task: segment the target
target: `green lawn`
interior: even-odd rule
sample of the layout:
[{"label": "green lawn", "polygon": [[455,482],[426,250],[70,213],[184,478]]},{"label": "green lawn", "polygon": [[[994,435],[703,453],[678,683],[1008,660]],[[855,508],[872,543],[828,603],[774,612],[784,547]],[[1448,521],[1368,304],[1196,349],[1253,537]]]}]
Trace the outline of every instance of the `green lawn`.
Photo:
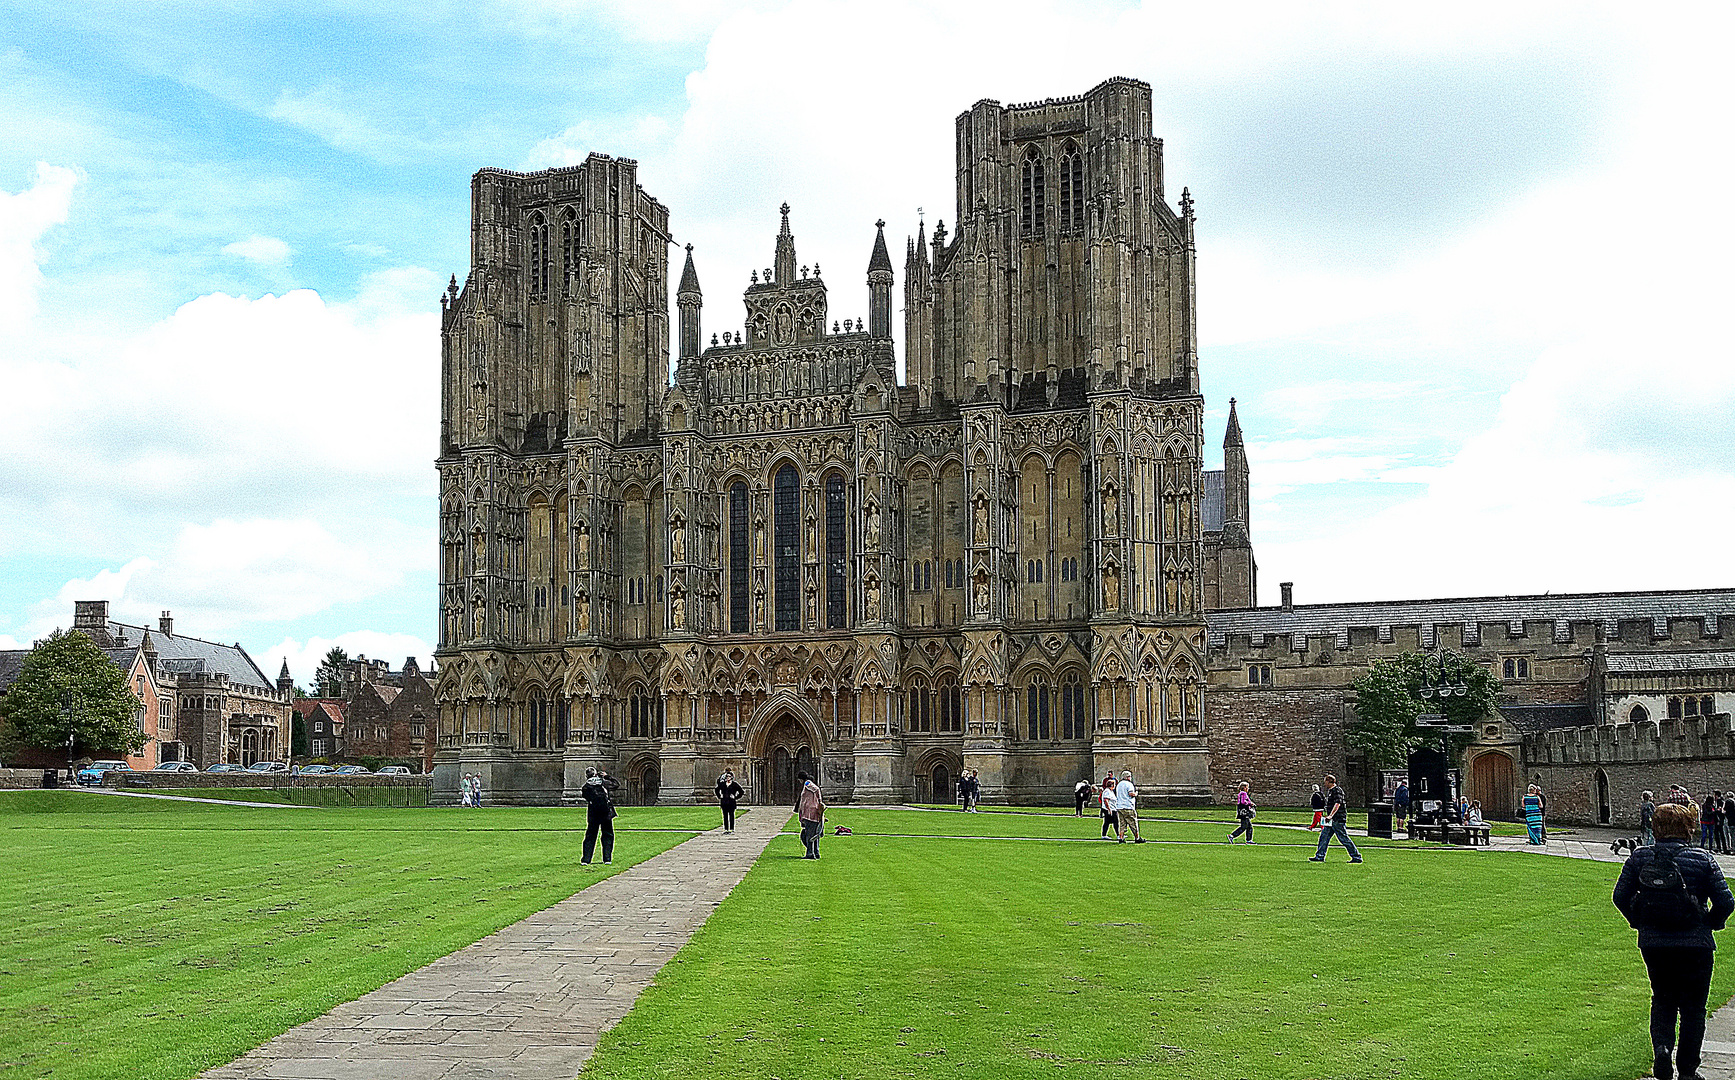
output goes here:
[{"label": "green lawn", "polygon": [[[823,840],[821,863],[799,861],[797,840],[783,834],[624,1022],[608,1034],[584,1076],[638,1080],[667,1077],[1248,1078],[1263,1080],[1394,1077],[1451,1080],[1612,1080],[1642,1076],[1648,1064],[1646,979],[1631,934],[1607,900],[1617,866],[1530,855],[1376,845],[1365,865],[1313,864],[1293,845],[1057,843],[1006,838],[1096,832],[1089,819],[1002,814],[964,815],[842,808],[827,817],[857,833]],[[1713,987],[1718,1004],[1735,988],[1727,965]],[[1220,825],[1161,825],[1151,831],[1211,830]],[[939,834],[977,834],[982,839],[940,840]]]},{"label": "green lawn", "polygon": [[0,792],[0,909],[7,913],[7,932],[0,936],[0,1077],[181,1079],[232,1059],[267,1039],[543,908],[717,824],[710,808],[623,808],[613,866],[579,866],[583,809],[257,809],[67,792]]}]

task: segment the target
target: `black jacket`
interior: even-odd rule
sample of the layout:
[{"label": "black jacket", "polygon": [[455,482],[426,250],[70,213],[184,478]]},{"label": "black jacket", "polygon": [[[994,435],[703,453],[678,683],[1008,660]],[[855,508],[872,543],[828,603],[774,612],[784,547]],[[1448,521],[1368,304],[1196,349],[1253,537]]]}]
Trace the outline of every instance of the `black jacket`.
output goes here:
[{"label": "black jacket", "polygon": [[1325,797],[1320,791],[1315,791],[1311,797],[1311,805],[1313,810],[1322,811],[1326,805]]},{"label": "black jacket", "polygon": [[744,790],[738,782],[732,780],[726,781],[719,779],[716,788],[716,793],[722,805],[731,808],[735,806],[744,792]]},{"label": "black jacket", "polygon": [[[1640,849],[1627,859],[1613,893],[1613,902],[1639,934],[1639,947],[1665,946],[1715,948],[1712,932],[1723,928],[1730,914],[1735,911],[1735,900],[1718,864],[1709,853],[1674,839]],[[1688,892],[1710,908],[1700,927],[1679,931],[1647,929],[1636,922],[1636,902],[1639,889],[1639,872],[1660,850],[1674,853],[1675,862]]]},{"label": "black jacket", "polygon": [[581,789],[581,794],[587,805],[587,822],[605,822],[614,818],[614,810],[611,800],[611,792],[619,788],[619,783],[611,777],[598,776],[588,778]]}]

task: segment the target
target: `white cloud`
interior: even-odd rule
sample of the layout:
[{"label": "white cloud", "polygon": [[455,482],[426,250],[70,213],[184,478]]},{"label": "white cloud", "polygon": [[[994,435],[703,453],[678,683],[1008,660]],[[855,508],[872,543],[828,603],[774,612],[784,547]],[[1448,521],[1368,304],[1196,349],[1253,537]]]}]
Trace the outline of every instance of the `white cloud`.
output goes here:
[{"label": "white cloud", "polygon": [[344,92],[336,83],[328,82],[307,91],[282,90],[265,115],[269,118],[303,130],[341,150],[376,157],[395,147],[397,141],[383,132],[356,107],[345,100]]},{"label": "white cloud", "polygon": [[0,334],[20,334],[36,312],[37,291],[42,279],[38,243],[49,229],[66,220],[79,175],[74,169],[38,162],[32,186],[16,194],[0,190]]},{"label": "white cloud", "polygon": [[667,151],[672,128],[663,117],[651,115],[612,119],[586,119],[535,145],[526,156],[524,168],[529,171],[580,164],[593,152],[643,161]]},{"label": "white cloud", "polygon": [[283,240],[267,236],[256,235],[228,244],[222,249],[226,253],[268,267],[279,267],[287,264],[291,254],[290,246]]}]

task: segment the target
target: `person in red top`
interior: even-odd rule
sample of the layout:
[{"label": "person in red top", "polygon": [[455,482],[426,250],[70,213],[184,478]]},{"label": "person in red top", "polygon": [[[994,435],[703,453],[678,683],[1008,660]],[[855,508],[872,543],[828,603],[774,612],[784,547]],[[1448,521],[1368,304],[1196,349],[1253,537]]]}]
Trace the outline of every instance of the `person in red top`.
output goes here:
[{"label": "person in red top", "polygon": [[797,799],[796,810],[801,826],[801,836],[806,852],[801,858],[819,860],[819,838],[823,833],[823,821],[825,806],[820,788],[804,770],[796,776],[803,784]]}]

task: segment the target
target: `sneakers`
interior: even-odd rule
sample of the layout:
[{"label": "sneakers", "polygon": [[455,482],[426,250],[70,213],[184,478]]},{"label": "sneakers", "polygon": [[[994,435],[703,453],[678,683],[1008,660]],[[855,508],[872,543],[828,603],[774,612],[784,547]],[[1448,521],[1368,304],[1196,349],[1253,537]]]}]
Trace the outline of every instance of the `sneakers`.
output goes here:
[{"label": "sneakers", "polygon": [[1361,864],[1364,860],[1360,857],[1356,857],[1349,860],[1351,864]]},{"label": "sneakers", "polygon": [[1325,860],[1323,856],[1314,856],[1316,857],[1311,857],[1306,861],[1314,862],[1323,863]]},{"label": "sneakers", "polygon": [[1134,842],[1142,844],[1146,842],[1142,837],[1136,837]]}]

